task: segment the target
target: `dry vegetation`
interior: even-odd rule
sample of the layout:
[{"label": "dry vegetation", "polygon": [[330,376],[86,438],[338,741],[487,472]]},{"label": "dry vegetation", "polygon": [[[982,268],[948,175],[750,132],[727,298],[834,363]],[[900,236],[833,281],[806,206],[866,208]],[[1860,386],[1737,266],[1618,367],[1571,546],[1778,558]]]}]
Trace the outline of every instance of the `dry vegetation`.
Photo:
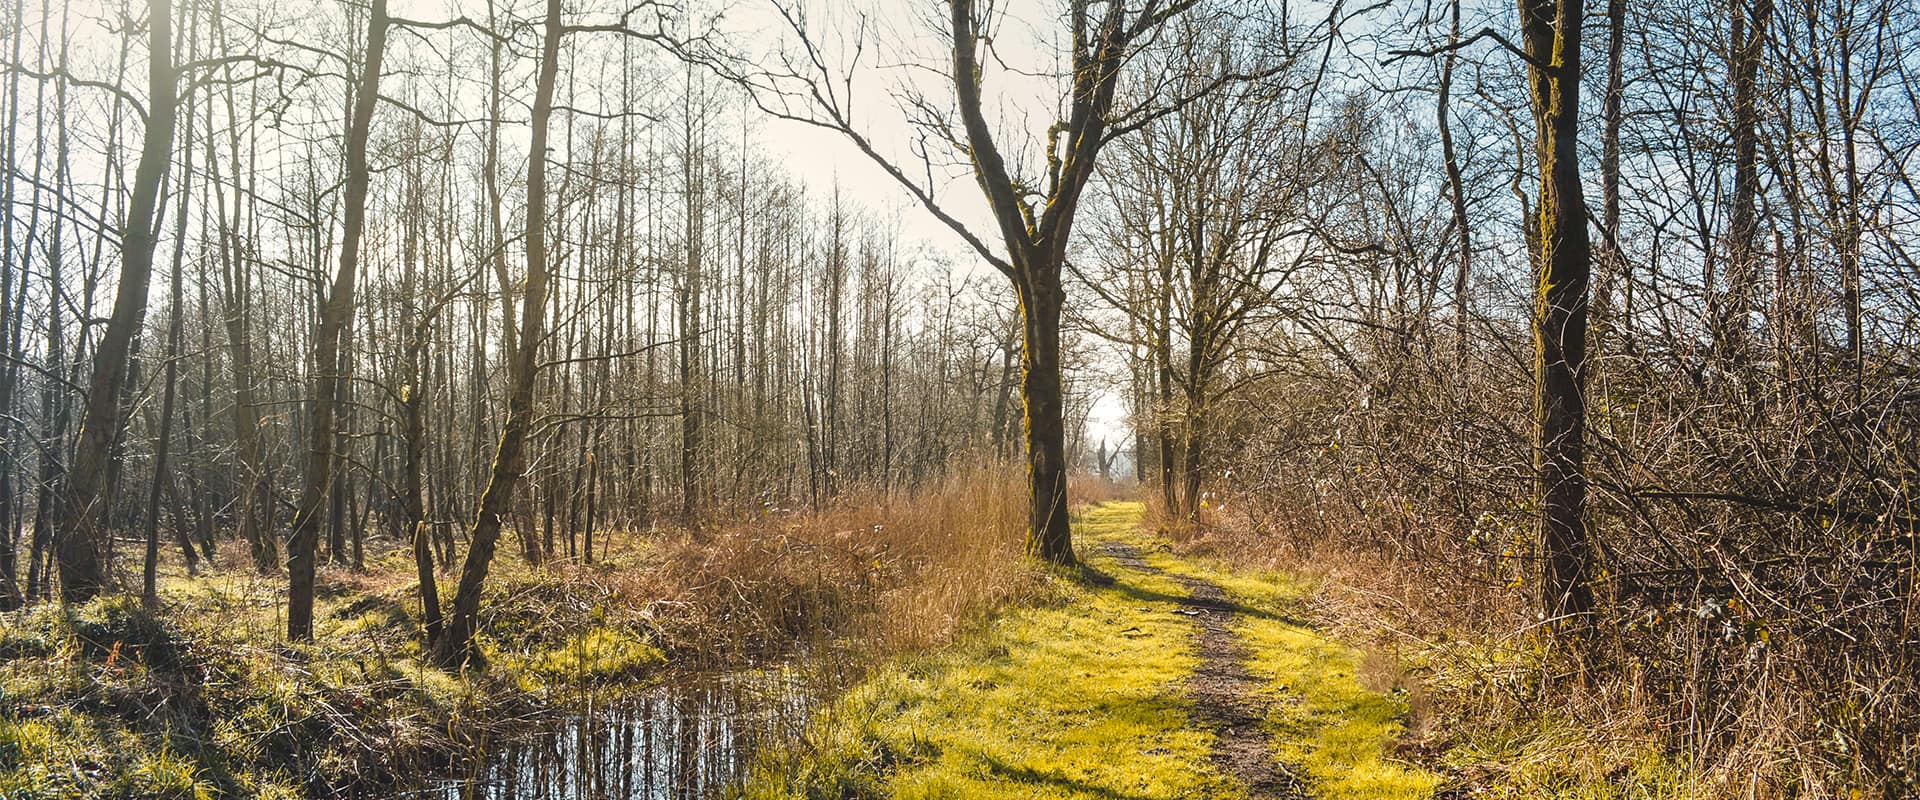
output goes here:
[{"label": "dry vegetation", "polygon": [[829,511],[774,513],[693,533],[619,536],[599,564],[507,565],[487,606],[486,667],[450,675],[421,663],[417,611],[406,561],[397,553],[376,559],[370,572],[324,571],[315,645],[289,645],[278,639],[282,585],[230,567],[194,578],[170,575],[157,615],[121,595],[72,610],[49,604],[15,616],[0,635],[0,680],[8,713],[0,716],[0,794],[12,797],[139,796],[221,791],[235,796],[327,794],[429,773],[469,742],[521,732],[583,691],[614,693],[641,689],[682,670],[742,666],[807,649],[818,679],[844,679],[873,657],[933,645],[1034,585],[1022,558],[1023,506],[1016,478],[1000,467],[963,469],[911,496],[853,498]]},{"label": "dry vegetation", "polygon": [[[1411,692],[1408,755],[1442,765],[1486,797],[1910,797],[1915,753],[1913,699],[1903,667],[1904,629],[1861,613],[1808,616],[1824,602],[1821,575],[1848,551],[1774,555],[1767,570],[1741,571],[1712,552],[1783,546],[1779,527],[1803,524],[1795,516],[1729,507],[1691,517],[1693,527],[1659,525],[1673,510],[1638,517],[1629,504],[1603,505],[1595,526],[1616,565],[1604,585],[1609,596],[1589,640],[1570,642],[1551,633],[1540,617],[1528,475],[1499,473],[1492,465],[1524,463],[1524,411],[1483,388],[1483,396],[1422,408],[1374,408],[1284,391],[1266,396],[1282,414],[1247,424],[1257,431],[1236,454],[1234,479],[1201,525],[1162,521],[1186,552],[1215,556],[1237,565],[1294,572],[1317,584],[1316,617],[1344,639],[1366,645],[1374,687]],[[1687,580],[1653,604],[1646,580],[1682,574]],[[1301,434],[1308,424],[1338,433],[1315,440]],[[1505,407],[1505,414],[1462,414],[1456,409]],[[1899,587],[1877,595],[1899,607]]]}]

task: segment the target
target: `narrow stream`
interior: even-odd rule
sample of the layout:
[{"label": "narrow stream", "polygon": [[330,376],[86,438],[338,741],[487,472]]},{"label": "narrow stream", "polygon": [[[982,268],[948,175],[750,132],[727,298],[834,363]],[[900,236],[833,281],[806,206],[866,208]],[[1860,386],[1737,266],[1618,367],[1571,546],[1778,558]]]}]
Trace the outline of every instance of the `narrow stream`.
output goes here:
[{"label": "narrow stream", "polygon": [[584,707],[557,726],[476,753],[459,773],[467,776],[449,780],[418,796],[460,800],[697,800],[710,797],[740,781],[754,754],[763,747],[796,734],[809,715],[811,700],[794,679],[763,673],[701,677],[653,689],[602,708]]}]

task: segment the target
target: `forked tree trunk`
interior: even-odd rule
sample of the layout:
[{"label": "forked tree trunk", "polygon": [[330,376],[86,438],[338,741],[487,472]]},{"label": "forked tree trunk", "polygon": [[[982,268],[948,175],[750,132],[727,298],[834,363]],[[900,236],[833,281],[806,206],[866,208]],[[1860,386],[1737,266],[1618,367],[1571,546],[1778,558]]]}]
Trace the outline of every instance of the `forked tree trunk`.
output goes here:
[{"label": "forked tree trunk", "polygon": [[519,334],[510,365],[508,411],[487,486],[482,493],[469,536],[470,545],[446,629],[435,646],[432,657],[444,667],[460,667],[470,662],[476,654],[473,647],[480,597],[500,535],[503,518],[524,475],[526,462],[525,446],[533,419],[539,348],[542,340],[548,285],[547,248],[545,238],[546,196],[546,149],[562,27],[561,0],[548,0],[541,58],[530,122],[531,132],[527,176],[526,243],[527,273],[523,287]]},{"label": "forked tree trunk", "polygon": [[150,94],[146,128],[130,204],[121,233],[121,267],[113,310],[95,350],[82,421],[71,470],[66,473],[56,512],[60,521],[57,555],[62,602],[85,602],[104,591],[109,577],[103,549],[107,537],[101,493],[119,428],[124,424],[122,401],[132,343],[144,317],[152,267],[156,218],[162,181],[170,166],[177,105],[176,77],[171,59],[171,5],[169,0],[149,0]]}]

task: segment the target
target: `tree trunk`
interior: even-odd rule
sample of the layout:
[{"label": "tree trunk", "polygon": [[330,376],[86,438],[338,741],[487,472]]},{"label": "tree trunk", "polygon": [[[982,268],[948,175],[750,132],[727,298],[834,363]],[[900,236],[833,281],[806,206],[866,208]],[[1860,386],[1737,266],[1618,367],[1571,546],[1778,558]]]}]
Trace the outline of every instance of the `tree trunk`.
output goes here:
[{"label": "tree trunk", "polygon": [[171,61],[171,5],[169,0],[149,0],[150,93],[147,123],[129,207],[121,232],[121,266],[113,310],[95,350],[85,407],[72,467],[66,474],[58,514],[61,521],[57,557],[63,603],[82,603],[105,591],[109,569],[102,555],[106,534],[101,492],[114,442],[123,423],[121,403],[132,345],[144,316],[151,275],[155,234],[154,227],[163,179],[170,166],[177,104],[176,76]]},{"label": "tree trunk", "polygon": [[469,549],[445,632],[434,647],[434,660],[446,667],[460,667],[475,658],[473,643],[481,594],[499,538],[502,519],[525,472],[525,446],[533,419],[539,348],[542,340],[548,284],[546,236],[546,149],[562,27],[561,0],[547,0],[544,38],[532,112],[527,184],[526,276],[522,292],[521,326],[510,364],[508,414],[495,455],[492,472],[471,527]]},{"label": "tree trunk", "polygon": [[[159,522],[163,489],[171,482],[170,463],[173,420],[178,388],[178,364],[182,337],[183,269],[186,223],[193,168],[191,141],[193,133],[192,117],[189,109],[184,137],[189,143],[185,150],[177,207],[176,228],[169,283],[169,312],[166,351],[165,378],[155,450],[153,479],[147,504],[142,599],[144,607],[151,610],[158,608],[157,575],[159,552]],[[173,525],[177,533],[185,520],[177,515]],[[185,550],[189,566],[193,566],[193,553],[190,547]]]},{"label": "tree trunk", "polygon": [[1186,419],[1186,434],[1184,470],[1184,482],[1182,518],[1189,522],[1199,523],[1200,515],[1206,453],[1207,420],[1204,403],[1196,399],[1191,401]]},{"label": "tree trunk", "polygon": [[1716,349],[1722,357],[1740,358],[1746,349],[1747,327],[1758,270],[1756,197],[1759,189],[1756,87],[1767,23],[1771,13],[1771,0],[1742,0],[1734,3],[1731,27],[1730,67],[1733,96],[1732,138],[1734,147],[1734,180],[1726,243],[1726,296],[1718,316],[1710,320]]},{"label": "tree trunk", "polygon": [[407,339],[404,359],[406,382],[401,391],[402,413],[402,468],[401,527],[409,536],[418,580],[425,640],[430,648],[442,634],[441,610],[425,504],[424,466],[426,447],[426,402],[430,395],[425,386],[425,355],[431,318],[416,319],[415,303],[422,292],[417,281],[419,230],[411,221],[407,226],[403,246],[403,279],[408,290],[401,306],[399,326]]},{"label": "tree trunk", "polygon": [[1172,305],[1173,255],[1172,228],[1169,224],[1160,247],[1159,272],[1154,316],[1153,355],[1158,402],[1153,420],[1158,451],[1158,468],[1163,508],[1167,515],[1179,514],[1180,506],[1176,483],[1178,448],[1172,425],[1175,377],[1172,362]]},{"label": "tree trunk", "polygon": [[[1455,330],[1455,363],[1457,376],[1464,371],[1468,355],[1469,328],[1468,324],[1469,302],[1468,294],[1473,256],[1465,183],[1452,133],[1450,102],[1458,50],[1450,48],[1444,56],[1437,101],[1437,121],[1452,215],[1452,223],[1458,246],[1452,298]],[[1462,0],[1454,0],[1451,7],[1449,45],[1457,44],[1460,34]]]},{"label": "tree trunk", "polygon": [[1603,122],[1601,167],[1603,251],[1604,258],[1596,293],[1595,340],[1602,348],[1615,322],[1612,306],[1613,285],[1616,280],[1624,287],[1622,308],[1618,310],[1620,328],[1630,335],[1632,326],[1632,277],[1631,268],[1619,250],[1620,220],[1620,132],[1623,119],[1624,87],[1623,73],[1626,0],[1607,0],[1608,46],[1606,94],[1603,103]]},{"label": "tree trunk", "polygon": [[1022,355],[1022,378],[1025,442],[1028,456],[1030,505],[1028,552],[1054,564],[1070,565],[1075,562],[1070,533],[1067,500],[1067,465],[1065,454],[1064,402],[1062,385],[1060,324],[1064,291],[1056,280],[1037,279],[1018,286],[1025,344]]},{"label": "tree trunk", "polygon": [[703,415],[701,390],[702,316],[704,205],[704,181],[698,172],[703,168],[695,149],[699,144],[693,134],[691,68],[689,70],[682,168],[686,187],[685,260],[677,319],[680,340],[678,374],[679,380],[681,522],[697,528],[702,488],[700,466]]},{"label": "tree trunk", "polygon": [[1533,61],[1529,73],[1537,135],[1536,152],[1541,174],[1536,322],[1536,415],[1539,424],[1537,462],[1540,483],[1543,596],[1547,617],[1559,629],[1581,628],[1594,603],[1592,549],[1585,523],[1587,483],[1584,471],[1584,375],[1591,252],[1577,149],[1580,33],[1583,10],[1582,0],[1523,0],[1522,25],[1526,51]]}]

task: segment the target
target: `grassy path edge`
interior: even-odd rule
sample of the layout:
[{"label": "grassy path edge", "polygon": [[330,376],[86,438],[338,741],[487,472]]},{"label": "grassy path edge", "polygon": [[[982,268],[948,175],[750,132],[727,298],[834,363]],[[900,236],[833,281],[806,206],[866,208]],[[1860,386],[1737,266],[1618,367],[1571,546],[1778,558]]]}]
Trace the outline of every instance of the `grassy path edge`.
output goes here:
[{"label": "grassy path edge", "polygon": [[[1236,574],[1173,557],[1161,541],[1138,528],[1142,510],[1138,503],[1111,503],[1086,509],[1075,526],[1090,569],[1113,577],[1110,586],[1053,577],[1053,600],[1009,609],[947,648],[892,660],[825,710],[797,745],[766,754],[738,795],[753,800],[776,798],[1098,798],[1130,800],[1249,797],[1246,785],[1214,766],[1215,733],[1196,722],[1188,685],[1202,661],[1195,648],[1195,620],[1181,611],[1190,601],[1188,579],[1215,583],[1246,613],[1235,614],[1233,629],[1248,649],[1246,668],[1270,706],[1264,721],[1279,762],[1305,770],[1316,798],[1428,798],[1440,784],[1437,776],[1393,760],[1391,752],[1406,710],[1399,699],[1367,690],[1358,679],[1359,655],[1286,614],[1305,590],[1282,576]],[[1126,569],[1105,552],[1108,541],[1135,548],[1158,573]]]}]

